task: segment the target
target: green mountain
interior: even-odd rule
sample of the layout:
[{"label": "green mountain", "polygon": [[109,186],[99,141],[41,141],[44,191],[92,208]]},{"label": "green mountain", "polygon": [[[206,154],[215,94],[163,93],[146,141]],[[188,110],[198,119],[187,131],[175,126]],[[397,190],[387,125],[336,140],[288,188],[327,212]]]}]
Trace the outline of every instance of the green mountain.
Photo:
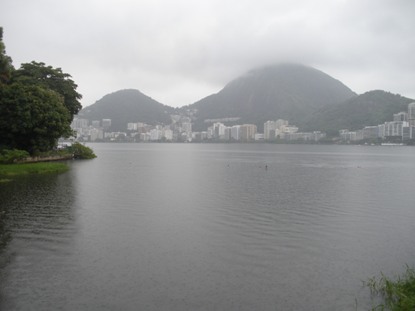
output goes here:
[{"label": "green mountain", "polygon": [[282,64],[253,70],[229,83],[219,92],[204,98],[194,104],[180,108],[173,108],[162,104],[136,90],[131,89],[118,91],[105,96],[94,104],[81,110],[77,116],[91,120],[112,119],[111,131],[125,131],[128,122],[141,122],[153,125],[171,123],[170,114],[189,116],[193,119],[193,131],[206,130],[211,124],[217,120],[229,125],[235,124],[252,123],[257,125],[258,131],[262,132],[264,123],[268,120],[284,119],[289,120],[290,124],[297,125],[301,131],[320,130],[336,135],[340,129],[357,130],[369,125],[376,125],[392,120],[393,114],[402,111],[407,111],[408,104],[414,100],[382,91],[372,91],[358,96],[341,82],[314,68],[293,64]]},{"label": "green mountain", "polygon": [[162,124],[170,124],[170,114],[174,113],[175,109],[171,107],[162,104],[145,95],[137,90],[131,89],[117,91],[105,96],[94,104],[83,109],[79,112],[78,116],[87,119],[91,121],[95,120],[110,119],[112,120],[111,131],[125,131],[127,127],[127,123],[140,122],[146,123],[151,125]]},{"label": "green mountain", "polygon": [[227,124],[235,124],[252,123],[257,125],[259,131],[263,130],[263,123],[268,120],[285,119],[289,120],[291,124],[301,125],[313,114],[323,107],[340,103],[357,95],[339,81],[316,69],[296,64],[280,64],[282,65],[269,66],[253,70],[226,85],[221,91],[184,108],[194,110],[194,129],[199,130],[205,129],[211,124],[205,120],[232,118],[239,118],[232,122],[223,122]]},{"label": "green mountain", "polygon": [[340,129],[358,130],[366,126],[376,125],[393,120],[393,114],[403,111],[408,111],[408,104],[415,101],[414,100],[380,90],[375,90],[363,94],[336,105],[327,106],[317,111],[305,122],[304,127],[307,130],[321,130],[331,134],[336,135]]}]

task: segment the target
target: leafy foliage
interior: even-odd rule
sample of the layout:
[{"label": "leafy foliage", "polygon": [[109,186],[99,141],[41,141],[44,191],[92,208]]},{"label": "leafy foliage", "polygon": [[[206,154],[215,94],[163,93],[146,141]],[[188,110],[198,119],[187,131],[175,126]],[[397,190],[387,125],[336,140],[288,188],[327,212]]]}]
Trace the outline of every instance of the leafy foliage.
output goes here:
[{"label": "leafy foliage", "polygon": [[23,64],[17,71],[13,68],[10,57],[5,54],[5,48],[2,39],[2,30],[0,27],[0,141],[3,146],[9,149],[19,149],[26,150],[31,154],[35,154],[53,149],[56,145],[58,138],[68,136],[72,134],[70,127],[74,114],[78,113],[81,108],[79,100],[82,96],[76,92],[77,86],[67,73],[63,73],[60,68],[53,68],[40,62],[34,62]]},{"label": "leafy foliage", "polygon": [[382,274],[381,279],[371,278],[366,282],[366,286],[368,286],[371,292],[372,297],[379,297],[384,301],[371,309],[373,310],[411,311],[415,310],[415,270],[407,266],[405,274],[396,280],[391,280]]},{"label": "leafy foliage", "polygon": [[91,159],[96,158],[96,156],[91,148],[85,146],[77,142],[70,147],[69,146],[69,151],[73,153],[75,159]]},{"label": "leafy foliage", "polygon": [[4,28],[0,27],[0,84],[8,82],[10,78],[13,68],[12,63],[12,59],[8,56],[6,54],[5,50],[5,46],[2,40],[3,38],[3,29]]},{"label": "leafy foliage", "polygon": [[53,90],[62,96],[64,100],[64,105],[70,113],[72,121],[73,116],[79,112],[82,107],[79,101],[82,97],[76,90],[77,86],[71,78],[69,74],[62,72],[61,68],[55,68],[48,66],[41,62],[33,62],[22,64],[20,68],[13,73],[13,82],[19,82],[26,85],[36,85]]},{"label": "leafy foliage", "polygon": [[17,83],[0,86],[0,136],[3,144],[10,148],[26,150],[32,154],[49,150],[55,147],[58,138],[62,136],[67,136],[71,133],[70,124],[70,116],[67,109],[63,105],[62,98],[55,92],[49,89],[34,85],[24,85]]},{"label": "leafy foliage", "polygon": [[13,150],[5,149],[0,152],[0,163],[3,164],[10,164],[15,162],[16,161],[24,159],[28,157],[29,157],[29,153],[27,151],[14,149]]}]

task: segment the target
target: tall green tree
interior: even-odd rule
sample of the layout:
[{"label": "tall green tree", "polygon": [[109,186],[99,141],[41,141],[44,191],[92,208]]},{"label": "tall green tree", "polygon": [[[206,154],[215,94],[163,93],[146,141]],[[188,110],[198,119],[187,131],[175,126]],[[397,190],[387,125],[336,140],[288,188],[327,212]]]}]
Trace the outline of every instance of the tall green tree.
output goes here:
[{"label": "tall green tree", "polygon": [[81,103],[79,101],[83,96],[76,91],[77,86],[69,74],[63,73],[61,68],[54,68],[50,66],[46,66],[44,62],[34,62],[22,64],[21,67],[13,72],[12,81],[21,83],[27,85],[36,85],[51,89],[59,94],[63,97],[64,104],[70,114],[72,120],[74,115],[78,113],[82,107]]},{"label": "tall green tree", "polygon": [[68,136],[72,133],[70,125],[74,115],[82,108],[79,100],[83,97],[76,90],[77,86],[69,74],[65,73],[59,68],[53,68],[42,63],[35,62],[24,64],[17,71],[13,68],[11,58],[5,54],[5,46],[2,39],[3,31],[0,27],[0,147],[25,150],[33,154],[44,151],[48,151],[55,147],[59,138],[63,136]]},{"label": "tall green tree", "polygon": [[12,60],[9,56],[6,55],[5,46],[3,42],[3,29],[4,28],[0,27],[0,84],[8,83],[10,79],[12,71],[13,71]]},{"label": "tall green tree", "polygon": [[58,139],[63,136],[69,136],[71,133],[70,123],[72,118],[64,105],[62,97],[54,91],[37,85],[26,85],[18,83],[14,83],[9,85],[0,85],[0,138],[2,144],[9,148],[25,150],[32,154],[45,151],[49,151],[55,147]]}]

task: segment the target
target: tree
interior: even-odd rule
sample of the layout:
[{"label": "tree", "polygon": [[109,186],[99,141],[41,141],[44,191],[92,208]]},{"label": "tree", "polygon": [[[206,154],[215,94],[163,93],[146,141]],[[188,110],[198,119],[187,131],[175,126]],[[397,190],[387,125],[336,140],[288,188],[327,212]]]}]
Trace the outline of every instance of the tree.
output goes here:
[{"label": "tree", "polygon": [[11,58],[5,54],[5,46],[2,40],[2,28],[0,28],[0,145],[9,149],[20,149],[25,150],[33,154],[44,151],[48,151],[55,147],[59,138],[63,136],[68,136],[72,133],[70,125],[74,115],[82,108],[79,100],[83,97],[76,90],[77,86],[69,74],[65,73],[59,68],[53,68],[42,63],[34,62],[22,64],[20,69],[16,70],[13,68]]},{"label": "tree", "polygon": [[21,83],[27,85],[36,85],[53,90],[62,96],[64,100],[64,105],[69,112],[71,117],[70,120],[72,121],[74,115],[78,113],[82,107],[81,103],[79,101],[83,96],[76,91],[77,86],[71,78],[70,74],[63,73],[61,68],[55,68],[48,66],[41,62],[34,62],[22,64],[20,68],[13,72],[12,81]]},{"label": "tree", "polygon": [[7,57],[5,50],[5,46],[3,42],[3,29],[4,28],[0,27],[0,84],[6,83],[9,81],[12,71],[13,71],[12,60],[8,55]]},{"label": "tree", "polygon": [[9,85],[0,85],[0,142],[9,148],[21,149],[33,154],[53,149],[56,145],[58,139],[62,136],[69,136],[71,133],[70,123],[71,117],[68,111],[64,105],[62,97],[56,92],[38,85],[26,85],[18,83],[14,83]]}]

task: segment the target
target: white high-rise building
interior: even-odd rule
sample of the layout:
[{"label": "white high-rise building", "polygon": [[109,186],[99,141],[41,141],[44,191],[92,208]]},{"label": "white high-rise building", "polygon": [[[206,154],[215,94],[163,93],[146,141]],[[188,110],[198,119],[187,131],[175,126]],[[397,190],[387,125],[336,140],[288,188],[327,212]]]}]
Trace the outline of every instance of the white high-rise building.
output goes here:
[{"label": "white high-rise building", "polygon": [[222,123],[216,122],[218,123],[214,123],[213,126],[214,133],[213,134],[214,138],[223,138],[225,134],[225,130],[226,126]]},{"label": "white high-rise building", "polygon": [[406,112],[400,112],[396,114],[393,114],[393,121],[408,121],[408,113]]},{"label": "white high-rise building", "polygon": [[264,123],[264,139],[267,140],[274,139],[275,137],[275,130],[277,129],[276,122],[277,121],[268,121]]},{"label": "white high-rise building", "polygon": [[289,123],[288,120],[286,120],[278,119],[276,122],[276,128],[281,128],[285,126],[288,126]]},{"label": "white high-rise building", "polygon": [[240,129],[241,139],[241,141],[246,142],[254,141],[255,137],[256,132],[257,134],[257,129],[256,125],[252,124],[243,124]]},{"label": "white high-rise building", "polygon": [[232,125],[231,132],[231,139],[238,141],[240,140],[240,130],[241,126],[239,125],[234,125],[233,127]]},{"label": "white high-rise building", "polygon": [[163,137],[168,141],[172,141],[173,139],[173,131],[170,129],[164,129],[163,132]]},{"label": "white high-rise building", "polygon": [[415,102],[408,104],[408,118],[410,130],[410,137],[411,139],[415,139]]}]

